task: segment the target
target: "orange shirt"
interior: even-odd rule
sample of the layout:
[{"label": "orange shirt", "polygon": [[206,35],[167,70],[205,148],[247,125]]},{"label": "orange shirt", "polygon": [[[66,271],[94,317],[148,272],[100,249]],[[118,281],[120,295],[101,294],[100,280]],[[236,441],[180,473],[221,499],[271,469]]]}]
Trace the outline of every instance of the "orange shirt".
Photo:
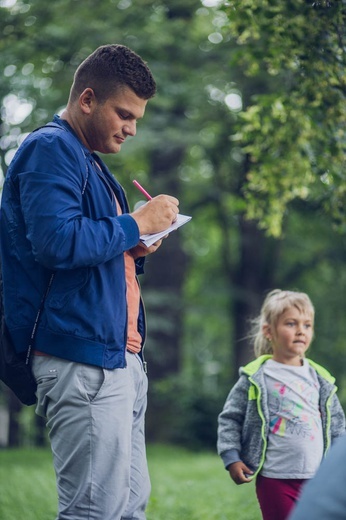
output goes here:
[{"label": "orange shirt", "polygon": [[134,353],[140,353],[142,338],[138,330],[137,324],[139,312],[140,298],[140,292],[138,282],[135,275],[135,261],[130,251],[126,251],[124,254],[125,268],[127,292],[126,291],[128,320],[127,327],[128,327],[127,334],[127,344],[126,346],[128,350]]}]

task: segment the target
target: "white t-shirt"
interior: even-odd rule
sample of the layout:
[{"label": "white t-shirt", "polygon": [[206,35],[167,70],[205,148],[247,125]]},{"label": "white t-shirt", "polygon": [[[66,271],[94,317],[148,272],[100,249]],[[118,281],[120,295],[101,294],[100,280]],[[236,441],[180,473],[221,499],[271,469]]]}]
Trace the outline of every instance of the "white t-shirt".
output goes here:
[{"label": "white t-shirt", "polygon": [[265,381],[267,388],[270,419],[270,429],[265,461],[261,471],[262,475],[270,478],[293,479],[308,479],[313,477],[321,462],[323,455],[323,434],[321,418],[319,407],[319,382],[315,371],[305,359],[302,366],[289,366],[269,359],[264,366]]}]

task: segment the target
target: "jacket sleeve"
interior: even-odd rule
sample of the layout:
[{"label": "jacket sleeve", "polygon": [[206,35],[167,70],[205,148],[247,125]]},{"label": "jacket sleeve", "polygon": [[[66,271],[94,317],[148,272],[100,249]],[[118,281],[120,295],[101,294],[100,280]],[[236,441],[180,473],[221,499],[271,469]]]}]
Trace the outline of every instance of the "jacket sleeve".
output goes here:
[{"label": "jacket sleeve", "polygon": [[247,405],[248,398],[249,382],[247,377],[242,375],[230,392],[227,398],[222,411],[218,418],[218,429],[217,450],[222,459],[226,469],[231,464],[240,460],[240,456],[242,440],[242,431]]},{"label": "jacket sleeve", "polygon": [[27,233],[27,237],[31,244],[33,254],[38,262],[51,269],[71,269],[80,267],[97,265],[107,261],[136,245],[139,239],[138,227],[134,219],[128,214],[119,216],[106,211],[95,219],[84,215],[82,209],[83,202],[81,169],[77,151],[65,140],[54,135],[45,135],[29,141],[22,156],[21,163],[16,166],[21,205]]},{"label": "jacket sleeve", "polygon": [[334,443],[337,438],[345,434],[345,415],[342,407],[338,398],[335,393],[332,398],[331,411],[331,442]]}]

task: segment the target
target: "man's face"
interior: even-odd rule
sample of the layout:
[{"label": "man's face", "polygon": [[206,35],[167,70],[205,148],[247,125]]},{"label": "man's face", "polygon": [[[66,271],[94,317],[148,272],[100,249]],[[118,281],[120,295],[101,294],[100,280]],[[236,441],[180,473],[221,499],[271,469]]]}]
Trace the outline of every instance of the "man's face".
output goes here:
[{"label": "man's face", "polygon": [[91,151],[95,151],[106,154],[119,152],[122,144],[125,140],[127,136],[132,136],[136,135],[136,126],[137,120],[143,117],[147,101],[138,97],[130,88],[126,87],[101,104],[93,97],[89,107],[91,109],[85,115],[83,123],[82,133],[87,146]]}]

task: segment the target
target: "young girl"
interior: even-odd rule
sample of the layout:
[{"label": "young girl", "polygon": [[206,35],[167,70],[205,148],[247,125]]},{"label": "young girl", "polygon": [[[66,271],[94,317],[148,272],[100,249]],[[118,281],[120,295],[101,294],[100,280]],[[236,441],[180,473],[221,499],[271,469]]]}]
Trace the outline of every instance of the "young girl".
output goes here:
[{"label": "young girl", "polygon": [[269,293],[263,304],[257,323],[254,342],[256,359],[240,370],[240,378],[229,394],[219,418],[218,437],[218,452],[235,484],[249,483],[256,475],[256,492],[264,520],[285,520],[298,498],[301,488],[305,481],[312,478],[333,441],[345,432],[345,416],[336,394],[335,379],[321,366],[304,357],[313,337],[314,309],[309,297],[303,293],[276,289]]}]

